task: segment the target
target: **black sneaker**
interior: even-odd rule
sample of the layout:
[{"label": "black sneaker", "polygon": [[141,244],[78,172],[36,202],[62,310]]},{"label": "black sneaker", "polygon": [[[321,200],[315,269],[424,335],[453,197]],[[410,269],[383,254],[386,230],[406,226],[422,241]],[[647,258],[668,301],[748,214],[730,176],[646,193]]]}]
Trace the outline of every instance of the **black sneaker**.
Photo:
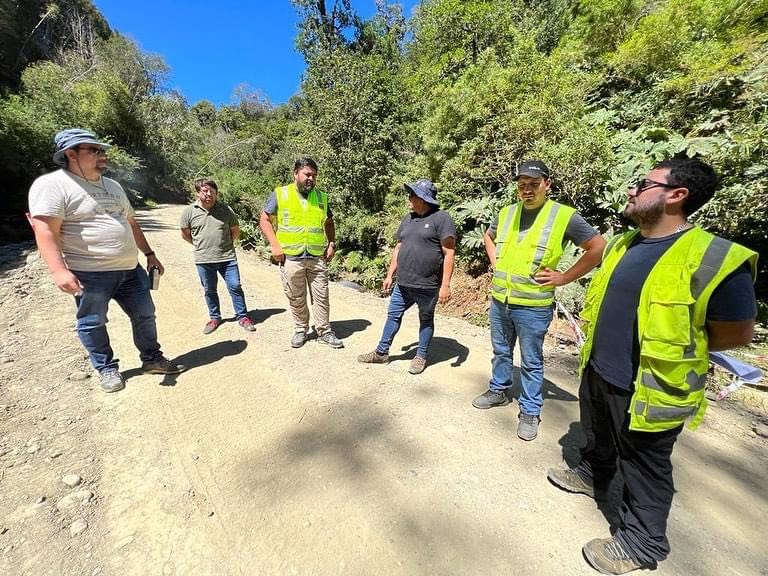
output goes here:
[{"label": "black sneaker", "polygon": [[142,362],[142,370],[147,373],[156,374],[179,374],[185,370],[185,366],[176,364],[162,355],[150,361]]},{"label": "black sneaker", "polygon": [[491,391],[490,389],[485,392],[474,399],[472,404],[475,408],[482,409],[488,409],[494,407],[505,406],[509,404],[509,399],[504,391],[499,392]]}]

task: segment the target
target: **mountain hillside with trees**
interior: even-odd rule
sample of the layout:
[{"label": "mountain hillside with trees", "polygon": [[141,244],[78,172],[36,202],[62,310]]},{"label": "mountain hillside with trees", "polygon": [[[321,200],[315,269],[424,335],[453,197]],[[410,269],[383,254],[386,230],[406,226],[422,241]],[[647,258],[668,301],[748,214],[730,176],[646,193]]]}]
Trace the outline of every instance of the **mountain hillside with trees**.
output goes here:
[{"label": "mountain hillside with trees", "polygon": [[[377,12],[370,20],[359,17],[348,0],[292,0],[302,19],[295,43],[307,62],[300,91],[286,103],[274,106],[257,89],[244,85],[236,90],[231,103],[218,107],[207,101],[192,103],[164,86],[169,69],[160,56],[142,52],[133,41],[112,29],[89,0],[0,0],[0,169],[5,195],[2,219],[4,234],[22,230],[27,188],[35,177],[51,168],[52,134],[73,124],[92,129],[116,145],[109,155],[116,175],[139,203],[185,199],[195,176],[210,175],[243,219],[244,241],[259,245],[255,222],[269,190],[288,178],[295,155],[312,155],[320,165],[321,184],[332,195],[341,255],[335,268],[372,288],[383,277],[394,230],[404,209],[403,182],[426,176],[439,184],[443,206],[452,211],[461,229],[460,255],[469,274],[483,272],[481,235],[499,206],[515,198],[515,163],[530,157],[544,158],[554,171],[554,197],[577,206],[589,221],[608,234],[627,226],[620,215],[628,184],[655,162],[676,153],[698,154],[716,166],[724,184],[714,200],[694,217],[698,224],[768,255],[768,0],[424,0],[409,18],[397,3],[377,0]],[[762,303],[768,298],[768,266],[761,260],[757,287]]]}]

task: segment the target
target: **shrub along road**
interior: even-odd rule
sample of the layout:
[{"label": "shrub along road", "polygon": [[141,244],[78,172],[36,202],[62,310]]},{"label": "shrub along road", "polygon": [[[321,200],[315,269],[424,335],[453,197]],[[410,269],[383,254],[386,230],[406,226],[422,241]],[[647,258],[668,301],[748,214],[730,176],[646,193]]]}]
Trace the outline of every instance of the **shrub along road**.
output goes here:
[{"label": "shrub along road", "polygon": [[[5,248],[0,262],[2,321],[0,400],[0,574],[307,574],[468,574],[567,575],[593,574],[581,556],[580,547],[591,538],[608,536],[612,502],[598,508],[590,498],[562,493],[546,481],[546,469],[575,458],[580,441],[574,355],[548,343],[546,404],[538,440],[526,444],[515,437],[517,406],[480,411],[471,407],[472,398],[485,389],[491,365],[487,332],[457,319],[438,317],[433,358],[422,376],[406,374],[418,331],[414,312],[409,314],[395,342],[390,366],[358,365],[356,355],[371,350],[381,333],[386,302],[334,284],[331,289],[331,319],[347,348],[333,351],[313,341],[298,350],[290,349],[291,321],[276,270],[249,254],[239,255],[243,284],[258,330],[251,334],[229,321],[208,337],[201,333],[207,317],[189,246],[181,240],[176,224],[182,208],[174,205],[140,214],[150,241],[167,270],[155,295],[161,343],[165,353],[190,367],[175,378],[140,374],[127,318],[113,305],[109,328],[128,386],[113,396],[101,393],[75,337],[72,300],[57,291],[36,253],[17,245]],[[684,432],[674,457],[677,494],[670,519],[671,558],[658,569],[658,575],[768,575],[763,525],[768,514],[768,442],[749,432],[750,416],[714,406],[698,433]],[[232,311],[228,297],[220,285],[223,310]]]}]

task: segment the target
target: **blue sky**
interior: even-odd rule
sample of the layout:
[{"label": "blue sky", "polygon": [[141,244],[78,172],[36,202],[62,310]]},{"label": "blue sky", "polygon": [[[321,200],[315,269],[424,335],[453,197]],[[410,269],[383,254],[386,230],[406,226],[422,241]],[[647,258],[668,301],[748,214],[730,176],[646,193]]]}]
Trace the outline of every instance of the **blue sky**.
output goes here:
[{"label": "blue sky", "polygon": [[[191,104],[205,98],[217,105],[230,103],[235,87],[242,83],[262,91],[273,104],[283,103],[298,90],[304,67],[303,57],[293,49],[299,17],[289,0],[211,0],[93,0],[112,28],[136,41],[144,51],[161,55],[172,71],[166,88],[180,90]],[[353,7],[361,17],[370,17],[375,11],[375,0],[352,0]],[[407,17],[419,0],[399,0]]]}]

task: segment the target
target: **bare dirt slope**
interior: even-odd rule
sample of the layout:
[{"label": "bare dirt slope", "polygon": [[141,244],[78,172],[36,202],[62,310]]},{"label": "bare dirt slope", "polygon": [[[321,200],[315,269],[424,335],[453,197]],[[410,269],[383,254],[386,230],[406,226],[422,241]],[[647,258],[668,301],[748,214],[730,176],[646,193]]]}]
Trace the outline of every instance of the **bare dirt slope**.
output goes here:
[{"label": "bare dirt slope", "polygon": [[[571,575],[592,574],[579,552],[586,540],[609,534],[609,522],[591,499],[561,492],[546,482],[546,469],[576,457],[579,441],[574,355],[555,346],[548,353],[546,406],[539,439],[529,444],[516,439],[517,406],[481,411],[471,408],[471,399],[486,388],[491,358],[487,332],[455,319],[439,317],[431,364],[420,377],[406,374],[417,333],[415,314],[409,314],[393,350],[390,366],[358,365],[356,355],[373,349],[383,324],[385,300],[336,285],[331,287],[332,319],[347,348],[336,351],[312,341],[298,351],[288,347],[292,327],[276,270],[246,254],[240,258],[244,287],[259,330],[251,335],[229,321],[208,337],[200,332],[207,317],[189,246],[183,243],[175,226],[182,207],[165,207],[141,215],[152,246],[168,269],[155,296],[163,351],[190,367],[179,377],[143,376],[131,340],[129,322],[116,305],[111,312],[110,333],[128,383],[124,392],[102,394],[73,332],[73,302],[54,288],[44,266],[30,246],[16,245],[2,249],[0,293],[0,574],[207,575],[382,575]],[[675,454],[677,494],[670,519],[671,558],[656,571],[660,575],[768,575],[765,529],[768,512],[768,442],[750,431],[750,415],[713,406],[699,432],[685,432]],[[224,311],[232,310],[226,293],[220,289]]]}]

